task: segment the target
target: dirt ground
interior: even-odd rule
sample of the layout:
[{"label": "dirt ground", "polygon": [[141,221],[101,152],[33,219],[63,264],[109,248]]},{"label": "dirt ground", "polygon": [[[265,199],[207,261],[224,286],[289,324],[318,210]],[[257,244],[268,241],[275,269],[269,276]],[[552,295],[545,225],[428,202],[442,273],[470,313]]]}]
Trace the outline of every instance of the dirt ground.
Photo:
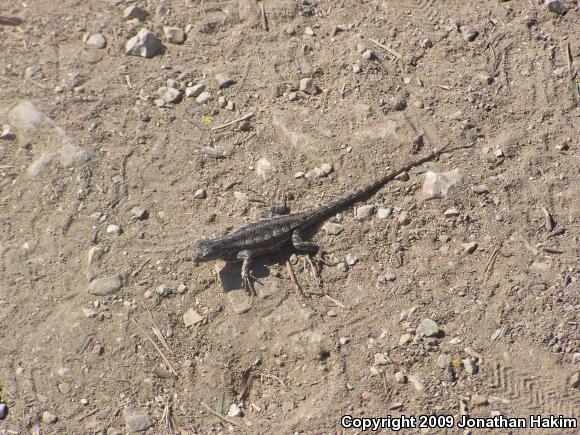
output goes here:
[{"label": "dirt ground", "polygon": [[[22,18],[22,23],[0,24],[0,127],[6,128],[0,146],[0,434],[54,433],[117,434],[144,429],[148,433],[341,433],[341,416],[371,417],[432,415],[526,417],[530,415],[580,417],[579,252],[580,218],[579,148],[580,144],[580,13],[569,0],[566,15],[559,15],[537,0],[505,1],[367,0],[163,1],[2,0],[0,16]],[[410,171],[410,179],[394,180],[375,195],[327,220],[336,231],[322,225],[306,235],[328,251],[319,286],[305,255],[288,248],[259,259],[253,269],[258,278],[255,298],[239,289],[239,264],[193,263],[190,255],[197,239],[227,232],[265,215],[271,202],[285,200],[293,212],[319,206],[446,144],[459,149]],[[426,171],[455,171],[462,177],[444,197],[426,201],[421,191]],[[164,48],[151,58],[126,55],[125,43],[144,27],[163,39]],[[123,19],[125,7],[136,4],[150,13],[143,21]],[[163,34],[166,25],[185,30],[184,44],[169,43]],[[182,98],[172,104],[160,99],[161,87],[180,89]],[[200,83],[212,98],[203,104],[191,95]],[[357,218],[363,204],[376,207],[369,218]],[[95,48],[94,34],[105,36],[106,48]],[[234,83],[219,84],[216,74],[228,74]],[[443,430],[415,428],[412,433],[438,433]],[[548,430],[544,433],[572,433],[576,430]]]}]

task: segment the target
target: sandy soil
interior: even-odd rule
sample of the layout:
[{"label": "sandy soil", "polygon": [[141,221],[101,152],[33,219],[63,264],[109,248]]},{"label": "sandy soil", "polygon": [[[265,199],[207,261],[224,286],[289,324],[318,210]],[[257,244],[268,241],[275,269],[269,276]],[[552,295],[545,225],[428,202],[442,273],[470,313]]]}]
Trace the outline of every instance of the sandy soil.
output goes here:
[{"label": "sandy soil", "polygon": [[[539,1],[414,1],[245,0],[233,1],[151,0],[137,3],[150,14],[143,21],[123,19],[128,1],[35,0],[26,3],[2,0],[0,16],[22,18],[21,25],[0,24],[0,125],[8,128],[0,142],[0,406],[0,434],[52,433],[111,434],[143,429],[150,433],[338,433],[341,415],[378,417],[420,414],[523,417],[530,415],[580,417],[579,252],[580,14],[569,1],[561,17]],[[191,250],[198,239],[225,232],[265,215],[271,202],[285,200],[293,211],[307,210],[364,185],[384,173],[445,144],[461,149],[411,171],[409,180],[395,180],[376,195],[328,220],[343,229],[338,235],[321,227],[307,235],[328,250],[319,287],[304,255],[289,248],[257,261],[256,298],[239,289],[238,264],[192,263]],[[425,201],[420,190],[427,171],[458,171],[462,178],[444,197]],[[124,44],[144,27],[163,39],[164,48],[152,58],[126,55]],[[168,25],[186,31],[184,44],[169,43],[163,34]],[[173,104],[160,99],[159,87],[179,88],[182,98]],[[202,104],[185,89],[202,83],[212,99]],[[357,220],[357,206],[374,205],[372,216]],[[235,83],[220,89],[216,74],[228,74]],[[94,34],[103,34],[107,47],[96,49]],[[304,78],[312,78],[315,88],[299,88]],[[216,129],[251,112],[254,117]],[[316,173],[326,163],[333,166],[331,174]],[[91,294],[103,289],[107,276],[110,295]],[[301,290],[292,282],[289,263]]]}]

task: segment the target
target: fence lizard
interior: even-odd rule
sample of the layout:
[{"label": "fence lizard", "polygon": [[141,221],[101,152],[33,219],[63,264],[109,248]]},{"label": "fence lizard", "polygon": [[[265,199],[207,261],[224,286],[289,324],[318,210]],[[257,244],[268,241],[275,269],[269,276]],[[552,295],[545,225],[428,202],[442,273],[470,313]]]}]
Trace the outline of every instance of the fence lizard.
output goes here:
[{"label": "fence lizard", "polygon": [[446,150],[446,146],[391,172],[369,185],[337,199],[328,204],[312,210],[265,219],[249,223],[222,237],[202,239],[198,241],[193,251],[192,257],[195,263],[218,259],[222,259],[227,261],[242,260],[241,277],[244,286],[247,290],[251,290],[250,275],[250,268],[254,259],[259,256],[275,252],[290,241],[295,249],[319,256],[321,251],[317,244],[302,239],[302,232],[307,228],[321,222],[329,216],[350,205],[370,196],[387,183],[392,180],[399,174],[433,159],[442,154],[453,150]]}]

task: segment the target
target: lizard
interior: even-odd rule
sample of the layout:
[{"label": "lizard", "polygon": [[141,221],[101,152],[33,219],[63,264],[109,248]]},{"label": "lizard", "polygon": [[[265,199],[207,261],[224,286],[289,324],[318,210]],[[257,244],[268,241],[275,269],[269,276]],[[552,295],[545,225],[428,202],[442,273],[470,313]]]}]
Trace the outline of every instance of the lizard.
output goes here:
[{"label": "lizard", "polygon": [[448,144],[424,157],[418,159],[386,174],[372,183],[344,196],[338,198],[325,205],[306,211],[268,218],[246,224],[224,236],[213,238],[205,238],[198,241],[193,250],[192,257],[194,264],[219,259],[229,261],[242,260],[241,279],[246,290],[251,291],[250,272],[252,263],[256,257],[275,252],[290,241],[296,250],[306,252],[320,261],[321,249],[318,245],[312,242],[303,240],[302,234],[305,229],[319,224],[331,215],[365,198],[370,196],[398,175],[435,158],[442,154],[453,150],[446,150]]}]

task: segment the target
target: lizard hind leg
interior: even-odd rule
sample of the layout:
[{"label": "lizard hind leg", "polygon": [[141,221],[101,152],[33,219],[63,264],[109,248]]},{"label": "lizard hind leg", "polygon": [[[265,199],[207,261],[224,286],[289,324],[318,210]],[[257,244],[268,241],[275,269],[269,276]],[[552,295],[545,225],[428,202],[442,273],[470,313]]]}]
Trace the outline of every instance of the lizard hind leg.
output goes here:
[{"label": "lizard hind leg", "polygon": [[255,295],[255,290],[252,283],[250,279],[251,278],[250,269],[252,263],[255,257],[253,253],[249,250],[240,251],[237,255],[238,259],[242,260],[241,275],[242,284],[245,290],[251,295]]},{"label": "lizard hind leg", "polygon": [[313,242],[305,241],[302,238],[302,236],[299,230],[295,230],[292,235],[292,244],[296,249],[300,251],[304,251],[312,255],[311,259],[317,282],[319,282],[319,277],[321,266],[321,264],[324,264],[323,255],[324,251],[321,247]]}]

